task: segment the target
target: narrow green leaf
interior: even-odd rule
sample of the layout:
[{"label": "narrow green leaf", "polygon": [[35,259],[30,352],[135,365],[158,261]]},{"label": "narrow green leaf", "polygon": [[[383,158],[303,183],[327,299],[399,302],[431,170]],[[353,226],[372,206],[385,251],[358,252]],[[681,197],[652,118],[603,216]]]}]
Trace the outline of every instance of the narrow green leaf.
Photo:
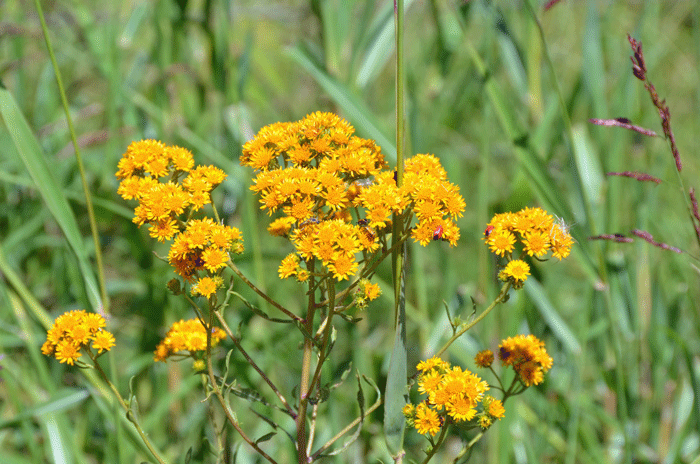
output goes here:
[{"label": "narrow green leaf", "polygon": [[396,149],[393,142],[384,134],[366,104],[354,95],[351,90],[328,74],[323,70],[299,47],[293,47],[287,50],[288,55],[311,75],[326,92],[332,100],[341,107],[344,113],[350,121],[364,136],[374,139],[381,148],[390,163],[394,165],[396,157]]},{"label": "narrow green leaf", "polygon": [[581,344],[577,339],[573,332],[552,305],[539,282],[535,278],[531,277],[527,279],[524,287],[529,296],[533,301],[548,326],[567,349],[571,353],[576,355],[581,353]]},{"label": "narrow green leaf", "polygon": [[595,153],[587,136],[586,126],[578,125],[573,128],[573,138],[574,154],[581,183],[588,202],[594,205],[599,205],[602,200],[602,189],[604,178],[599,160]]},{"label": "narrow green leaf", "polygon": [[466,49],[484,82],[484,90],[495,112],[502,129],[509,141],[520,164],[526,172],[530,179],[531,185],[539,199],[548,210],[566,212],[568,216],[569,210],[562,201],[560,193],[556,188],[556,183],[552,180],[544,163],[535,153],[527,135],[520,127],[512,110],[512,105],[505,100],[502,90],[496,81],[490,75],[485,63],[474,46],[469,42]]},{"label": "narrow green leaf", "polygon": [[592,114],[604,115],[608,114],[605,86],[605,77],[606,75],[604,67],[605,62],[601,40],[601,32],[599,14],[597,5],[592,1],[588,6],[585,32],[582,45],[583,57],[584,63],[581,70],[583,79],[588,89],[588,93],[593,103],[594,113]]},{"label": "narrow green leaf", "polygon": [[44,418],[43,425],[45,429],[45,436],[50,441],[48,442],[51,452],[52,462],[56,464],[69,464],[73,462],[73,454],[70,445],[71,441],[68,435],[70,431],[62,429],[59,424],[63,423],[55,413],[49,413]]},{"label": "narrow green leaf", "polygon": [[[377,15],[379,21],[373,21],[372,25],[368,28],[373,36],[372,40],[367,46],[362,58],[356,78],[355,83],[358,87],[363,88],[371,82],[380,72],[385,67],[395,51],[395,26],[393,6],[390,2],[386,2],[384,7]],[[404,10],[409,9],[414,0],[406,0],[404,3]]]},{"label": "narrow green leaf", "polygon": [[79,390],[75,389],[64,389],[44,403],[25,409],[20,413],[14,417],[8,418],[0,422],[0,429],[15,426],[21,421],[30,417],[38,417],[73,408],[76,405],[84,401],[89,395],[88,391],[83,389]]},{"label": "narrow green leaf", "polygon": [[77,258],[84,281],[87,295],[94,309],[101,312],[102,307],[98,287],[75,216],[61,188],[52,174],[49,162],[16,102],[8,90],[0,87],[0,114],[19,154],[48,208],[60,227]]}]

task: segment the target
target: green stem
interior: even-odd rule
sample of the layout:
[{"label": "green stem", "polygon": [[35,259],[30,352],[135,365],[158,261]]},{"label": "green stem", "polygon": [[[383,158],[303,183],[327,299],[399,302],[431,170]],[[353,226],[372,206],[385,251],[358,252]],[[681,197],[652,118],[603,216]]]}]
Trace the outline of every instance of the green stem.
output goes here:
[{"label": "green stem", "polygon": [[436,443],[432,447],[428,453],[422,464],[427,464],[437,452],[446,438],[449,427],[450,426],[446,425],[441,428],[441,433]]},{"label": "green stem", "polygon": [[353,428],[359,424],[383,403],[383,398],[376,387],[377,393],[377,399],[374,404],[365,410],[364,413],[356,418],[327,442],[312,455],[309,457],[312,461],[317,459],[336,441],[347,433]]},{"label": "green stem", "polygon": [[133,414],[130,414],[131,411],[129,406],[128,406],[115,386],[109,379],[94,356],[89,351],[89,355],[92,359],[96,370],[104,381],[112,391],[117,400],[126,413],[128,420],[132,423],[143,442],[156,460],[161,464],[165,464],[164,459],[159,454],[150,441]]},{"label": "green stem", "polygon": [[484,431],[482,431],[474,437],[463,449],[455,458],[453,462],[455,463],[480,440],[483,436],[484,435]]},{"label": "green stem", "polygon": [[[313,340],[309,337],[305,335],[303,347],[302,364],[299,389],[300,395],[298,413],[296,420],[297,437],[296,441],[298,460],[298,464],[306,464],[308,461],[307,449],[306,422],[307,409],[309,401],[309,381],[311,366],[311,360],[313,348]],[[305,330],[307,334],[313,334],[313,322],[315,315],[316,307],[314,287],[314,259],[308,262],[307,267],[312,276],[309,282],[309,291],[306,317],[304,321]]]},{"label": "green stem", "polygon": [[221,324],[223,329],[246,360],[249,365],[254,368],[261,377],[270,387],[292,417],[296,417],[296,413],[276,386],[248,354],[242,346],[239,339],[235,337],[222,315],[218,311],[214,311],[215,314]]},{"label": "green stem", "polygon": [[330,279],[327,284],[329,297],[328,310],[323,335],[323,339],[315,371],[306,393],[307,397],[311,395],[320,378],[322,366],[328,355],[328,344],[333,327],[332,323],[332,319],[335,314],[335,283]]},{"label": "green stem", "polygon": [[[226,416],[228,421],[240,435],[242,439],[248,443],[257,452],[271,463],[277,464],[277,462],[260,448],[257,443],[250,439],[241,428],[239,423],[229,405],[223,395],[214,375],[211,357],[208,352],[206,357],[207,365],[207,373],[211,387],[221,406],[223,411]],[[208,344],[208,349],[210,348]]]},{"label": "green stem", "polygon": [[[356,280],[346,288],[340,292],[336,294],[336,300],[341,301],[360,283],[361,278],[368,278],[376,269],[379,265],[388,255],[393,253],[393,251],[398,249],[406,240],[409,236],[408,232],[403,232],[400,239],[396,243],[392,243],[392,247],[385,252],[379,257],[374,260],[369,268],[363,268],[358,279]],[[328,300],[324,300],[319,303],[320,306],[325,306],[328,304]]]},{"label": "green stem", "polygon": [[511,286],[511,282],[506,282],[501,289],[500,293],[488,308],[487,308],[476,318],[472,322],[463,324],[461,327],[435,355],[436,357],[440,357],[451,345],[454,341],[479,322],[499,304],[505,299]]},{"label": "green stem", "polygon": [[[395,0],[396,66],[396,139],[397,162],[396,167],[396,183],[399,188],[403,184],[404,164],[404,141],[405,137],[404,112],[404,85],[405,77],[403,44],[404,38],[404,0]],[[392,267],[394,278],[395,308],[395,325],[398,324],[398,309],[401,287],[401,276],[403,256],[402,250],[394,247],[401,235],[402,224],[399,220],[401,215],[394,214],[392,224],[392,246],[394,250],[392,254]]]},{"label": "green stem", "polygon": [[282,306],[253,284],[238,268],[233,261],[229,259],[227,263],[228,267],[232,269],[241,280],[266,301],[292,319],[298,322],[303,322],[303,319],[296,315],[292,313]]}]

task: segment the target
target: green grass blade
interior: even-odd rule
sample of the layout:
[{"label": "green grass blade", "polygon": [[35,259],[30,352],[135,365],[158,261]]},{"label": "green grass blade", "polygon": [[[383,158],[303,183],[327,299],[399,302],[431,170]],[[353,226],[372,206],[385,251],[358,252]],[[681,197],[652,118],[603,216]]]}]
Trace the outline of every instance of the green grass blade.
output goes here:
[{"label": "green grass blade", "polygon": [[0,429],[2,429],[14,426],[21,421],[34,416],[42,416],[47,414],[70,409],[76,405],[82,403],[89,395],[86,390],[68,389],[64,389],[44,403],[35,405],[24,410],[19,414],[13,417],[10,417],[0,421]]},{"label": "green grass blade", "polygon": [[574,154],[578,171],[580,174],[580,180],[582,184],[582,188],[588,202],[594,211],[602,204],[602,188],[604,181],[603,172],[598,158],[595,154],[586,132],[586,126],[578,125],[573,128],[573,138]]},{"label": "green grass blade", "polygon": [[524,287],[529,296],[532,300],[546,323],[555,335],[567,349],[572,354],[576,355],[581,353],[581,344],[573,332],[566,323],[560,316],[549,300],[541,284],[534,277],[528,278]]},{"label": "green grass blade", "polygon": [[564,205],[558,192],[555,188],[555,182],[551,179],[543,162],[539,159],[529,143],[526,133],[519,128],[515,116],[511,110],[512,105],[506,103],[501,88],[493,78],[489,78],[489,72],[484,62],[473,45],[468,42],[468,52],[481,77],[485,80],[484,84],[486,95],[494,109],[498,120],[505,135],[512,144],[515,153],[522,167],[530,178],[532,187],[539,199],[548,210],[568,212],[569,208]]},{"label": "green grass blade", "polygon": [[45,432],[45,436],[49,439],[48,444],[51,450],[52,462],[56,464],[70,464],[74,461],[70,449],[70,440],[66,433],[68,431],[60,426],[61,421],[57,418],[56,413],[48,413],[43,418],[42,425]]},{"label": "green grass blade", "polygon": [[[385,67],[395,51],[395,30],[393,6],[390,2],[387,2],[376,16],[376,20],[372,22],[368,28],[368,34],[371,38],[365,47],[355,80],[355,85],[361,88],[365,87],[376,78]],[[414,0],[406,0],[404,3],[404,10],[409,9]]]},{"label": "green grass blade", "polygon": [[394,165],[396,157],[396,149],[390,138],[385,135],[366,104],[358,98],[343,84],[339,82],[320,68],[312,59],[312,58],[299,47],[293,47],[287,50],[288,55],[311,75],[326,92],[332,100],[339,105],[350,122],[366,137],[374,139],[381,148],[390,163]]},{"label": "green grass blade", "polygon": [[98,286],[84,244],[83,238],[79,230],[75,216],[61,188],[52,174],[49,163],[16,102],[8,90],[0,87],[0,114],[18,152],[24,164],[34,181],[36,187],[64,234],[68,242],[76,255],[85,284],[85,288],[89,301],[96,310],[101,311],[101,305]]}]

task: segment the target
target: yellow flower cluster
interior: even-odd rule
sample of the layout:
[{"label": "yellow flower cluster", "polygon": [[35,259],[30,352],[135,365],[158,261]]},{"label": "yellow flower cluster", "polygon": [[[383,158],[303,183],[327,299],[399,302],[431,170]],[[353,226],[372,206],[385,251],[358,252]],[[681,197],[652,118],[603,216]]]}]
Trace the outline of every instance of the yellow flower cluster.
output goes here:
[{"label": "yellow flower cluster", "polygon": [[44,355],[53,356],[62,363],[73,365],[81,356],[81,349],[97,350],[98,354],[111,349],[115,344],[115,340],[112,334],[104,329],[106,322],[101,315],[80,310],[74,310],[63,314],[57,318],[47,334],[47,339],[40,349]]},{"label": "yellow flower cluster", "polygon": [[[191,214],[211,202],[210,192],[227,177],[222,170],[212,166],[194,166],[193,154],[185,148],[164,145],[161,141],[143,140],[130,144],[119,163],[116,175],[121,180],[118,192],[125,200],[136,199],[139,203],[135,210],[134,222],[139,225],[149,224],[149,234],[160,242],[175,238],[168,254],[169,261],[177,273],[189,281],[194,281],[197,270],[214,274],[224,267],[229,259],[229,252],[241,253],[243,249],[241,233],[237,228],[217,224],[212,219],[188,219],[185,223],[179,219],[184,213],[190,218]],[[198,281],[195,287],[196,293],[209,297],[214,293],[219,282],[208,276],[206,281]]]},{"label": "yellow flower cluster", "polygon": [[499,356],[503,365],[512,367],[523,384],[528,387],[532,385],[539,385],[543,380],[543,374],[549,370],[552,366],[553,362],[552,358],[548,355],[543,342],[538,339],[533,335],[519,335],[503,340],[499,347]]},{"label": "yellow flower cluster", "polygon": [[[168,260],[178,274],[190,280],[192,275],[197,271],[205,270],[212,274],[217,272],[226,265],[229,259],[229,251],[240,254],[243,250],[242,237],[239,229],[215,223],[211,218],[192,219],[187,222],[185,230],[180,233],[175,237],[168,254]],[[205,286],[200,280],[197,285],[200,289]]]},{"label": "yellow flower cluster", "polygon": [[522,245],[523,254],[540,259],[551,250],[553,256],[560,260],[568,256],[574,241],[569,232],[568,227],[562,220],[557,219],[540,208],[526,208],[516,213],[508,212],[495,215],[489,223],[484,233],[484,239],[492,252],[502,257],[506,257],[509,262],[499,274],[499,278],[504,281],[510,280],[516,288],[522,285],[530,273],[530,267],[526,262],[520,259],[512,259],[516,241]]},{"label": "yellow flower cluster", "polygon": [[401,188],[397,187],[394,172],[386,170],[386,163],[380,149],[373,141],[353,136],[354,128],[335,114],[316,112],[299,121],[273,124],[262,128],[255,137],[244,145],[240,164],[251,167],[257,172],[251,189],[260,195],[261,208],[271,214],[281,210],[283,215],[272,222],[268,230],[271,234],[289,238],[297,251],[283,260],[278,273],[282,279],[294,276],[301,281],[308,279],[308,272],[300,267],[300,260],[309,261],[317,258],[337,280],[349,279],[358,269],[357,253],[375,253],[384,241],[392,215],[409,212],[419,220],[412,233],[413,238],[424,246],[434,239],[444,239],[454,245],[460,236],[454,220],[462,215],[465,203],[456,186],[447,181],[446,174],[436,157],[429,155],[418,155],[406,161],[404,182]]},{"label": "yellow flower cluster", "polygon": [[[436,357],[418,363],[417,368],[421,373],[418,379],[419,392],[426,394],[429,398],[415,406],[409,404],[404,409],[404,413],[410,425],[414,426],[419,433],[434,436],[446,422],[456,422],[470,421],[477,416],[477,404],[482,401],[484,393],[490,388],[487,383],[469,371],[463,371],[459,366],[451,367],[449,363]],[[485,409],[485,414],[489,414],[491,410],[499,414],[492,417],[501,418],[503,413],[498,410],[499,400],[490,399],[490,403],[496,403],[490,408]]]},{"label": "yellow flower cluster", "polygon": [[[170,356],[182,351],[188,351],[192,354],[197,351],[205,351],[207,338],[206,329],[199,319],[186,320],[181,320],[173,324],[167,333],[166,336],[157,347],[155,351],[154,360],[163,362]],[[219,341],[225,339],[226,335],[224,331],[216,327],[212,328],[211,339],[212,346],[215,346]]]}]

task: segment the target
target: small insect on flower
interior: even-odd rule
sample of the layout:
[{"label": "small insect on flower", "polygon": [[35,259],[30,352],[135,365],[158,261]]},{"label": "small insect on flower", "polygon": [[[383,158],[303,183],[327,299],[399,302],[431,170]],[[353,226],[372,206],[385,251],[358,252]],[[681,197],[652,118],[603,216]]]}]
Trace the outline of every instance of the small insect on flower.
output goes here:
[{"label": "small insect on flower", "polygon": [[363,234],[364,234],[368,241],[372,242],[376,239],[377,235],[374,229],[368,226],[369,221],[363,218],[358,220],[357,224],[362,228],[361,230]]},{"label": "small insect on flower", "polygon": [[433,234],[433,239],[434,241],[439,240],[444,240],[443,236],[444,230],[443,226],[442,225],[438,225]]},{"label": "small insect on flower", "polygon": [[370,177],[368,178],[359,179],[355,180],[354,184],[362,188],[366,188],[372,185],[374,181],[375,180]]},{"label": "small insect on flower", "polygon": [[320,222],[318,218],[314,216],[313,216],[309,218],[300,223],[299,228],[303,229],[304,228],[312,224],[317,224]]},{"label": "small insect on flower", "polygon": [[563,235],[569,235],[570,228],[575,224],[573,223],[569,224],[568,225],[564,219],[558,216],[554,215],[555,220],[550,231],[550,236],[554,233],[557,226],[559,230]]},{"label": "small insect on flower", "polygon": [[485,238],[488,238],[491,234],[495,227],[492,225],[488,225],[485,230],[484,233]]}]

